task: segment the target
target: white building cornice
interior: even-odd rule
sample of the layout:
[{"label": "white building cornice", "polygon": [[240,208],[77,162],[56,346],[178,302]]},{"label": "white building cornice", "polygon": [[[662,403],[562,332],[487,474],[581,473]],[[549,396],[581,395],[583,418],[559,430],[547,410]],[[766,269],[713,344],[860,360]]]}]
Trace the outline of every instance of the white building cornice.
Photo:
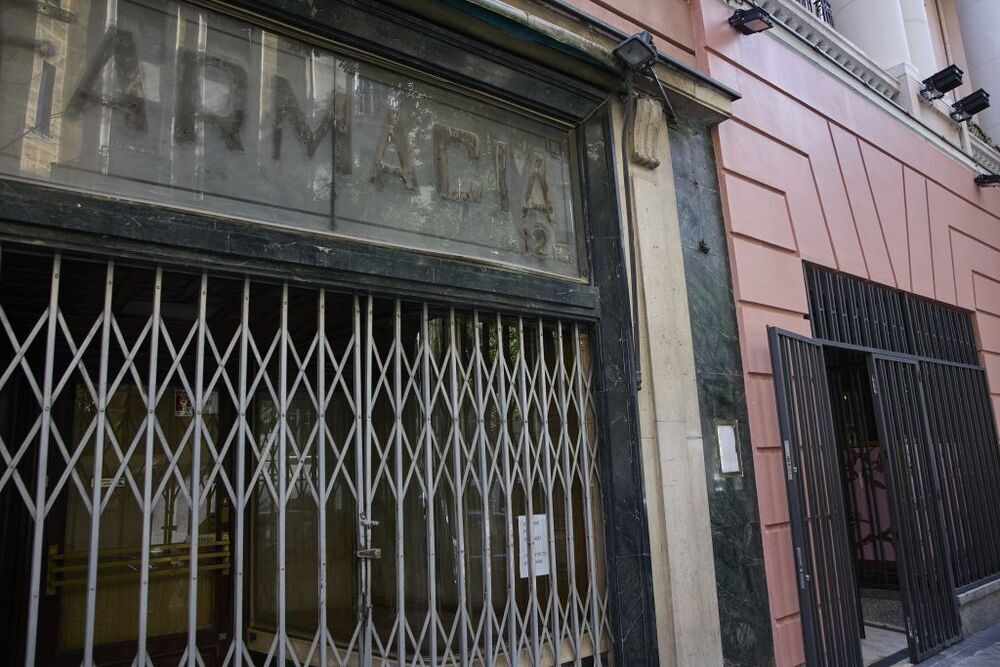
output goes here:
[{"label": "white building cornice", "polygon": [[992,146],[978,137],[970,134],[970,143],[972,151],[972,156],[976,163],[992,174],[1000,174],[1000,150]]},{"label": "white building cornice", "polygon": [[892,100],[898,96],[900,89],[898,81],[887,71],[881,67],[858,47],[829,25],[792,0],[761,0],[757,3],[820,51],[838,63],[841,67],[870,88],[887,99]]},{"label": "white building cornice", "polygon": [[[950,109],[942,100],[930,105],[911,99],[914,95],[913,86],[918,83],[908,71],[903,70],[898,78],[877,64],[855,44],[793,0],[756,0],[758,4],[774,16],[776,27],[765,34],[778,40],[854,91],[860,96],[870,101],[915,133],[919,137],[975,174],[987,170],[994,172],[998,155],[996,149],[981,141],[974,141],[966,129],[954,123],[948,116]],[[718,0],[731,8],[747,7],[746,0]]]}]

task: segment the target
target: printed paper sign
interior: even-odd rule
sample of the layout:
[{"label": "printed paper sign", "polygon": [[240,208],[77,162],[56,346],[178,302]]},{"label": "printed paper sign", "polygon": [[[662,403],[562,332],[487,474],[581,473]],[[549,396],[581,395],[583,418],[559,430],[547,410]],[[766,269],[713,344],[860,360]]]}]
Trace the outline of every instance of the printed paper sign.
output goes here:
[{"label": "printed paper sign", "polygon": [[[174,413],[175,417],[193,417],[194,413],[194,407],[193,402],[184,389],[174,389]],[[218,392],[211,392],[204,400],[203,414],[218,414],[219,401]]]},{"label": "printed paper sign", "polygon": [[174,401],[175,405],[174,410],[175,417],[193,417],[193,405],[186,391],[182,389],[174,389]]},{"label": "printed paper sign", "polygon": [[[536,514],[531,517],[531,555],[532,559],[531,572],[534,576],[546,576],[550,574],[550,564],[548,534],[547,515],[543,514]],[[520,578],[529,578],[528,551],[528,528],[527,517],[523,515],[518,517],[519,553]]]}]

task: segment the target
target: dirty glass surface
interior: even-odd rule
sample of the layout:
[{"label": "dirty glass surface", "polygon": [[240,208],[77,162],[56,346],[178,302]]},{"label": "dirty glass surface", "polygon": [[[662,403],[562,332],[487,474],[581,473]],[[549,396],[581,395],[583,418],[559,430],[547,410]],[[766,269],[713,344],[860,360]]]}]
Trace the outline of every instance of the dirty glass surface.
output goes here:
[{"label": "dirty glass surface", "polygon": [[211,11],[176,2],[83,0],[57,5],[0,0],[4,38],[0,44],[0,173],[97,192],[300,229],[488,261],[573,278],[584,276],[575,221],[571,129],[462,92],[311,46]]}]

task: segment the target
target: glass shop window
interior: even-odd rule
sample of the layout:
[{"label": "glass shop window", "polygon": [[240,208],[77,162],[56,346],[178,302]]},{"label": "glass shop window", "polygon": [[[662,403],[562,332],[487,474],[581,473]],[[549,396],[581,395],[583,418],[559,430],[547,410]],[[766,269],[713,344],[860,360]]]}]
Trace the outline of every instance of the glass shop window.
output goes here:
[{"label": "glass shop window", "polygon": [[183,3],[154,0],[78,1],[68,8],[42,12],[38,3],[3,1],[4,40],[0,44],[0,174],[298,229],[463,257],[581,280],[587,276],[576,217],[573,129],[530,113],[312,46],[226,16]]}]

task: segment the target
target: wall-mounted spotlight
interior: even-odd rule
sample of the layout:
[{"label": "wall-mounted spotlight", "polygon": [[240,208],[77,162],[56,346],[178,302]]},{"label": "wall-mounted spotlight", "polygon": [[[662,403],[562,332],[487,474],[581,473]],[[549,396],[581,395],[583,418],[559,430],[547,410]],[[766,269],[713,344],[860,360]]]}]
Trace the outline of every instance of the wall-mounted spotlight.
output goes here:
[{"label": "wall-mounted spotlight", "polygon": [[940,99],[944,94],[953,90],[963,84],[963,71],[955,65],[950,66],[923,80],[924,87],[920,94],[925,99],[929,101]]},{"label": "wall-mounted spotlight", "polygon": [[612,51],[631,71],[638,71],[647,67],[655,60],[657,55],[650,32],[643,31],[628,38]]},{"label": "wall-mounted spotlight", "polygon": [[1000,187],[1000,174],[981,174],[976,177],[975,182],[980,188],[991,187]]},{"label": "wall-mounted spotlight", "polygon": [[959,123],[968,121],[975,115],[990,107],[990,95],[983,89],[979,89],[973,93],[959,100],[951,106],[954,108],[950,115],[952,119]]},{"label": "wall-mounted spotlight", "polygon": [[730,17],[729,22],[732,27],[743,35],[750,35],[762,32],[770,29],[774,26],[771,16],[761,7],[755,6],[748,9],[742,9],[738,10]]}]

